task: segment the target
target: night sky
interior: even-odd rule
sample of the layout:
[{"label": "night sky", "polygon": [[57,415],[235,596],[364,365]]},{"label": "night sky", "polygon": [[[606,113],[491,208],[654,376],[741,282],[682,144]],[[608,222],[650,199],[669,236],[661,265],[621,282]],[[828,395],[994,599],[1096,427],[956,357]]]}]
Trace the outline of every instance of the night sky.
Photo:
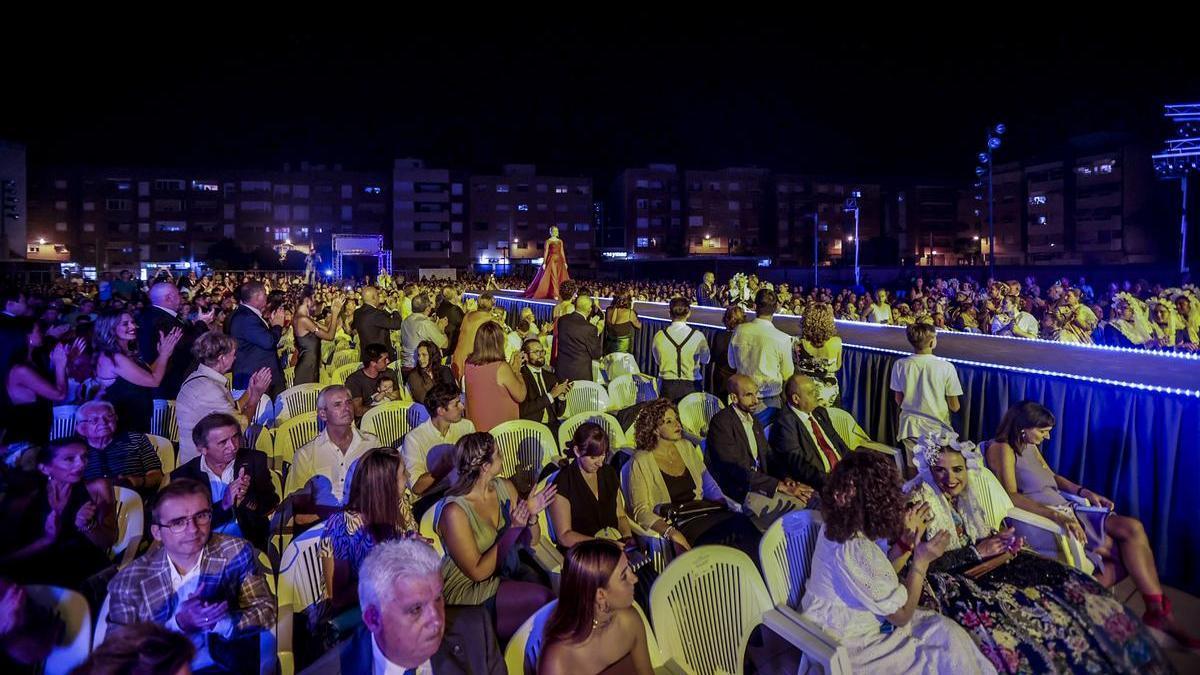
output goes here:
[{"label": "night sky", "polygon": [[168,20],[169,29],[93,27],[5,32],[1,137],[28,142],[32,167],[60,164],[278,168],[286,161],[340,162],[347,168],[388,170],[394,157],[421,156],[434,165],[492,172],[505,162],[535,162],[543,172],[590,173],[602,189],[619,168],[667,161],[689,169],[745,165],[837,175],[958,177],[969,175],[987,125],[1002,120],[1011,130],[999,162],[1045,152],[1079,133],[1124,132],[1152,140],[1162,137],[1161,103],[1200,99],[1200,63],[1194,43],[1183,39],[1162,46],[1154,38],[1123,35],[1123,27],[1089,28],[1066,34],[1026,18],[983,39],[952,30],[894,26],[848,29],[835,20],[725,19],[707,28],[633,15],[597,20],[569,19],[558,25],[495,18],[463,29],[444,19],[368,17],[319,28],[266,24],[234,28],[185,16]]}]

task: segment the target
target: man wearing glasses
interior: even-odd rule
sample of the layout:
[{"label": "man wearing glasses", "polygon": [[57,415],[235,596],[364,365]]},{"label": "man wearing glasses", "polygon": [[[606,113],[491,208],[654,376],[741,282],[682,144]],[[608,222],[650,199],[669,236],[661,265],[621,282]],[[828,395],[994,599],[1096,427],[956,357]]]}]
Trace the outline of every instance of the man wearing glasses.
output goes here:
[{"label": "man wearing glasses", "polygon": [[192,480],[182,479],[169,483],[159,494],[153,510],[152,536],[162,545],[135,560],[115,577],[109,586],[109,622],[113,628],[139,622],[152,622],[188,636],[198,650],[191,669],[197,672],[257,672],[259,660],[259,634],[272,626],[276,617],[275,600],[250,544],[246,540],[212,533],[212,507],[208,485]]}]

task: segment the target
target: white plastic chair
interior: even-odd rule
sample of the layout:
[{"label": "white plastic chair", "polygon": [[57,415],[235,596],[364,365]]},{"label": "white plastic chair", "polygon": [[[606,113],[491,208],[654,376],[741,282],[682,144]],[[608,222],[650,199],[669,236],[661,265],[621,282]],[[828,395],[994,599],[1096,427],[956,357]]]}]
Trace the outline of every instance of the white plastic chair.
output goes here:
[{"label": "white plastic chair", "polygon": [[92,630],[91,611],[87,600],[77,592],[63,588],[45,585],[27,585],[23,587],[30,601],[40,606],[51,610],[53,614],[61,620],[64,626],[63,634],[42,665],[42,672],[52,675],[69,673],[86,661],[90,653],[92,640]]},{"label": "white plastic chair", "polygon": [[359,429],[377,436],[380,445],[390,447],[400,440],[411,430],[429,419],[429,415],[424,405],[408,401],[393,401],[372,407],[364,414]]},{"label": "white plastic chair", "polygon": [[631,375],[621,375],[609,381],[607,387],[607,391],[609,398],[608,410],[617,411],[635,405],[638,401],[638,389]]},{"label": "white plastic chair", "polygon": [[115,504],[114,504],[117,535],[116,541],[109,551],[110,557],[116,561],[121,569],[133,561],[137,554],[144,532],[145,523],[143,501],[137,492],[131,489],[122,487],[114,487]]},{"label": "white plastic chair", "polygon": [[439,555],[444,556],[445,552],[443,543],[440,534],[437,529],[437,524],[444,504],[444,500],[438,500],[434,505],[427,509],[423,515],[419,524],[419,531],[422,536],[430,540],[432,546]]},{"label": "white plastic chair", "polygon": [[146,434],[147,438],[154,447],[162,465],[162,471],[164,475],[163,481],[161,485],[165,485],[170,475],[178,466],[175,446],[169,439],[152,434]]},{"label": "white plastic chair", "polygon": [[53,424],[51,437],[50,441],[69,437],[74,433],[75,421],[75,417],[78,407],[75,405],[59,405],[53,407]]},{"label": "white plastic chair", "polygon": [[297,450],[315,439],[319,435],[318,414],[314,411],[301,414],[286,420],[274,431],[271,456],[283,462],[291,463]]},{"label": "white plastic chair", "polygon": [[570,417],[583,412],[602,412],[609,409],[609,401],[608,394],[604,386],[596,382],[584,381],[576,381],[567,395],[565,417]]},{"label": "white plastic chair", "polygon": [[330,378],[328,384],[344,384],[348,377],[362,368],[361,364],[355,363],[350,363],[334,369]]},{"label": "white plastic chair", "polygon": [[510,477],[522,470],[531,470],[535,481],[544,466],[556,460],[560,454],[553,435],[549,428],[539,422],[528,420],[510,420],[497,425],[490,432],[494,438],[502,463],[501,477]]},{"label": "white plastic chair", "polygon": [[317,408],[317,398],[323,385],[316,383],[307,383],[294,386],[280,393],[275,402],[276,418],[279,422],[306,412],[315,412]]},{"label": "white plastic chair", "polygon": [[612,451],[626,447],[626,440],[625,435],[615,417],[603,412],[582,412],[562,421],[558,431],[558,443],[561,453],[566,457],[567,449],[567,444],[572,438],[578,427],[586,422],[594,422],[602,427],[609,438],[609,446]]},{"label": "white plastic chair", "polygon": [[680,421],[685,431],[697,440],[706,440],[709,422],[724,406],[716,396],[705,392],[696,392],[687,395],[679,402],[678,406]]},{"label": "white plastic chair", "polygon": [[607,382],[619,376],[637,374],[641,372],[636,360],[633,354],[617,352],[603,356],[599,361],[601,372],[605,382]]},{"label": "white plastic chair", "polygon": [[294,669],[293,628],[295,614],[303,611],[326,596],[323,566],[319,553],[319,545],[325,524],[319,523],[296,537],[286,547],[281,558],[278,580],[276,636],[278,655],[285,671],[289,668]]},{"label": "white plastic chair", "polygon": [[91,645],[93,651],[103,643],[108,631],[108,618],[111,594],[106,594],[103,602],[95,622]]},{"label": "white plastic chair", "polygon": [[335,371],[350,364],[356,364],[361,366],[361,357],[358,349],[349,348],[347,349],[339,349],[333,353],[332,358],[331,368]]},{"label": "white plastic chair", "polygon": [[283,370],[284,377],[285,381],[285,387],[290,388],[294,386],[295,367],[288,367]]},{"label": "white plastic chair", "polygon": [[830,406],[823,409],[828,413],[832,425],[836,433],[849,447],[854,448],[862,447],[866,443],[874,443],[870,448],[888,455],[894,460],[901,475],[904,476],[904,453],[900,449],[877,443],[865,432],[849,412],[840,408]]},{"label": "white plastic chair", "polygon": [[179,441],[175,409],[176,402],[172,400],[155,399],[151,424],[151,433],[155,435],[165,437],[176,443]]},{"label": "white plastic chair", "polygon": [[826,674],[851,673],[849,655],[838,639],[802,614],[799,609],[807,581],[811,573],[811,562],[822,524],[820,513],[809,510],[797,510],[784,515],[769,526],[760,543],[760,562],[774,609],[767,611],[763,618],[765,624],[801,650],[803,658],[799,672],[809,672],[813,665],[819,665]]},{"label": "white plastic chair", "polygon": [[722,546],[702,546],[678,556],[660,575],[651,590],[651,615],[664,655],[682,665],[685,670],[702,675],[721,673],[742,675],[744,653],[752,631],[763,622],[763,615],[772,608],[770,597],[754,562],[742,551]]}]

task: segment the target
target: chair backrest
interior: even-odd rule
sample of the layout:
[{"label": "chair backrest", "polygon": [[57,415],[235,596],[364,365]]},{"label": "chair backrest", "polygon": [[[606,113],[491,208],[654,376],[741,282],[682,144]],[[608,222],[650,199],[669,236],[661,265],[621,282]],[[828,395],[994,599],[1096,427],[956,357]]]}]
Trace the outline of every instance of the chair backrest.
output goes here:
[{"label": "chair backrest", "polygon": [[558,440],[560,451],[566,456],[568,442],[572,439],[575,432],[579,426],[586,422],[594,422],[602,427],[609,438],[610,450],[614,451],[619,448],[626,447],[626,439],[618,421],[613,416],[603,412],[582,412],[567,419],[561,423],[558,433]]},{"label": "chair backrest", "polygon": [[147,438],[154,447],[162,465],[162,470],[164,474],[164,481],[169,474],[177,468],[177,457],[174,445],[169,439],[152,434],[146,434]]},{"label": "chair backrest", "polygon": [[600,359],[600,365],[602,373],[606,381],[610,381],[615,378],[624,375],[636,374],[641,372],[635,357],[632,354],[619,352],[606,355]]},{"label": "chair backrest", "polygon": [[287,604],[293,613],[302,611],[326,596],[323,566],[319,552],[320,540],[323,534],[324,524],[319,523],[293,539],[285,549],[280,561],[278,600],[280,606]]},{"label": "chair backrest", "polygon": [[111,594],[106,594],[96,619],[92,639],[92,650],[96,649],[103,643],[107,633],[109,609]]},{"label": "chair backrest", "polygon": [[174,442],[178,442],[178,428],[175,411],[175,400],[154,399],[153,404],[153,411],[151,423],[151,434],[167,438]]},{"label": "chair backrest", "polygon": [[989,520],[989,525],[994,528],[1000,528],[1002,522],[1013,505],[1011,499],[997,478],[986,468],[968,470],[968,478],[973,490]]},{"label": "chair backrest", "polygon": [[608,394],[604,386],[596,382],[588,381],[575,381],[571,390],[567,395],[565,416],[570,417],[583,412],[601,412],[607,410],[609,406]]},{"label": "chair backrest", "polygon": [[422,536],[430,540],[433,547],[439,555],[445,555],[444,546],[437,528],[437,524],[444,504],[444,500],[438,500],[435,504],[427,509],[422,516],[419,525],[419,531]]},{"label": "chair backrest", "polygon": [[74,433],[75,421],[75,415],[79,406],[73,405],[61,405],[53,407],[53,424],[51,437],[50,441],[69,437]]},{"label": "chair backrest", "polygon": [[344,384],[348,377],[362,368],[361,364],[355,363],[350,363],[334,369],[329,384]]},{"label": "chair backrest", "polygon": [[495,439],[497,448],[502,462],[501,476],[509,477],[522,471],[531,471],[535,481],[543,467],[560,456],[553,434],[547,426],[539,422],[528,420],[510,420],[497,425],[490,432]]},{"label": "chair backrest", "polygon": [[544,645],[546,623],[557,604],[557,600],[553,600],[538,610],[524,622],[518,630],[510,639],[505,649],[505,663],[508,675],[536,675],[537,663]]},{"label": "chair backrest", "polygon": [[695,392],[686,396],[679,402],[678,406],[680,421],[685,431],[700,439],[706,439],[709,422],[713,416],[724,407],[720,400],[714,395],[704,392]]},{"label": "chair backrest", "polygon": [[290,388],[294,386],[295,367],[288,367],[283,370],[285,381],[285,387]]},{"label": "chair backrest", "polygon": [[372,407],[364,414],[360,424],[360,429],[376,436],[379,440],[380,445],[391,446],[402,439],[412,429],[429,419],[429,415],[424,405],[408,401],[393,401]]},{"label": "chair backrest", "polygon": [[333,352],[331,366],[335,371],[350,364],[361,365],[361,359],[358,349],[348,348],[350,349],[339,349]]},{"label": "chair backrest", "polygon": [[760,542],[760,563],[772,602],[777,606],[784,605],[798,610],[811,570],[811,561],[823,522],[819,512],[811,510],[795,510],[778,519],[768,528]]},{"label": "chair backrest", "polygon": [[136,556],[145,528],[145,516],[143,502],[139,494],[132,489],[114,486],[115,500],[114,506],[117,529],[117,538],[110,550],[110,557],[116,559],[119,567],[123,567],[132,561]]},{"label": "chair backrest", "polygon": [[635,405],[638,401],[638,388],[633,379],[633,375],[625,374],[610,380],[607,386],[607,391],[609,398],[609,410],[620,410]]},{"label": "chair backrest", "polygon": [[53,586],[39,585],[26,585],[24,588],[30,601],[41,607],[49,609],[64,625],[64,632],[49,654],[42,667],[42,672],[52,675],[71,672],[86,661],[90,653],[92,641],[92,628],[91,611],[87,600],[78,592]]},{"label": "chair backrest", "polygon": [[296,451],[316,438],[319,433],[318,417],[316,412],[307,412],[294,417],[283,422],[274,432],[272,448],[272,454],[285,462],[292,462]]},{"label": "chair backrest", "polygon": [[743,673],[743,656],[752,631],[762,623],[763,614],[773,607],[765,585],[752,560],[741,551],[723,546],[701,546],[679,556],[660,574],[651,591],[651,612],[658,640],[665,656],[682,665],[685,670],[702,675],[725,673],[736,675]]},{"label": "chair backrest", "polygon": [[307,383],[294,386],[280,393],[275,402],[275,408],[277,412],[277,419],[281,421],[307,412],[315,412],[317,408],[317,398],[323,385],[316,383]]}]

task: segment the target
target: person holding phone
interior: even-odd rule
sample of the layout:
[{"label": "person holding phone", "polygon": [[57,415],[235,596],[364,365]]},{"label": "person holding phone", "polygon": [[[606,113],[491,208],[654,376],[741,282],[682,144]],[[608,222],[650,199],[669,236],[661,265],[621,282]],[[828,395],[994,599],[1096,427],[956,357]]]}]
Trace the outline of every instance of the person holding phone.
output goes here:
[{"label": "person holding phone", "polygon": [[[948,538],[944,553],[928,563],[926,592],[920,604],[949,617],[964,627],[983,654],[1002,672],[1164,672],[1170,667],[1146,627],[1095,579],[1081,571],[1023,549],[1023,541],[1010,526],[990,520],[1013,506],[999,489],[988,490],[987,483],[994,481],[974,444],[947,433],[929,432],[919,439],[914,450],[919,475],[906,485],[910,500],[905,511],[903,532],[892,543],[888,556],[897,572],[904,569],[920,543],[938,536]],[[984,508],[979,492],[991,492],[995,512]]]},{"label": "person holding phone", "polygon": [[538,338],[532,337],[523,341],[521,351],[523,364],[520,368],[520,374],[525,383],[528,394],[519,406],[520,418],[540,422],[547,425],[556,437],[563,416],[566,410],[566,397],[574,385],[572,380],[560,380],[554,372],[546,367],[546,349]]}]

